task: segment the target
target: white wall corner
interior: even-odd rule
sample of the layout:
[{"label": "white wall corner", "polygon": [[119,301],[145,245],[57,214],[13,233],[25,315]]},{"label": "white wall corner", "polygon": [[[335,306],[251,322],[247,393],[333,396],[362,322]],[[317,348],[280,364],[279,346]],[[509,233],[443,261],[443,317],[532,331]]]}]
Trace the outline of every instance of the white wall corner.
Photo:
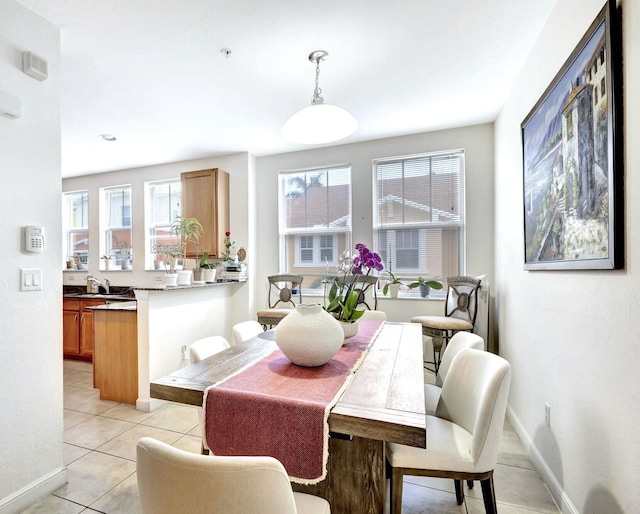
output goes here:
[{"label": "white wall corner", "polygon": [[522,424],[511,407],[507,405],[507,416],[526,450],[536,470],[537,470],[546,486],[549,490],[552,497],[558,507],[563,514],[580,514],[579,510],[575,507],[565,490],[545,460],[540,452],[526,432]]}]

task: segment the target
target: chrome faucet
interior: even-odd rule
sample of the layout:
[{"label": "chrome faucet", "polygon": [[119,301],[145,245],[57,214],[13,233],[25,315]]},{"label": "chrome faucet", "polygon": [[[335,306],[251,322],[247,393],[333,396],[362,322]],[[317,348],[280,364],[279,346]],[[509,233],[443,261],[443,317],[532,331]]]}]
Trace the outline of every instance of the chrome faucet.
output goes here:
[{"label": "chrome faucet", "polygon": [[110,285],[108,280],[104,278],[104,284],[97,279],[91,275],[87,275],[87,293],[99,293],[99,287],[102,285],[108,295]]}]

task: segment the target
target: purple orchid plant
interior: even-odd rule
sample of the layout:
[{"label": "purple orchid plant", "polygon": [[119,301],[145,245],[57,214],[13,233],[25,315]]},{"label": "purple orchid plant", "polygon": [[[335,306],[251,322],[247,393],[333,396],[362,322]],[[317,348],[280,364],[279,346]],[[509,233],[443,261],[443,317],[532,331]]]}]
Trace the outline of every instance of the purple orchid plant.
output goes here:
[{"label": "purple orchid plant", "polygon": [[347,249],[340,257],[337,270],[343,274],[341,278],[336,277],[333,281],[328,297],[329,303],[326,308],[328,312],[333,314],[339,321],[350,322],[356,321],[364,314],[364,310],[357,309],[360,291],[355,288],[360,276],[368,276],[373,270],[382,271],[384,267],[380,255],[372,251],[363,244],[358,242],[355,247],[358,253],[352,259]]}]

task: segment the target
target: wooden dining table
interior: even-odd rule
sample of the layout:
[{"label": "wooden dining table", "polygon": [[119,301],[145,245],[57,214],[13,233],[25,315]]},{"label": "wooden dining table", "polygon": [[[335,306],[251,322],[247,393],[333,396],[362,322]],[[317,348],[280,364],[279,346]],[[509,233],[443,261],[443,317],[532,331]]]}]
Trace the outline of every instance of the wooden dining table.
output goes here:
[{"label": "wooden dining table", "polygon": [[[330,434],[326,479],[314,485],[292,484],[294,490],[322,496],[328,500],[333,514],[382,514],[385,510],[385,441],[420,447],[426,447],[426,422],[424,405],[422,332],[419,324],[384,322],[368,349],[365,357],[353,374],[348,385],[331,410],[328,419]],[[272,330],[199,362],[152,381],[150,385],[151,397],[185,404],[202,406],[205,391],[208,387],[221,382],[272,353],[276,347]]]}]

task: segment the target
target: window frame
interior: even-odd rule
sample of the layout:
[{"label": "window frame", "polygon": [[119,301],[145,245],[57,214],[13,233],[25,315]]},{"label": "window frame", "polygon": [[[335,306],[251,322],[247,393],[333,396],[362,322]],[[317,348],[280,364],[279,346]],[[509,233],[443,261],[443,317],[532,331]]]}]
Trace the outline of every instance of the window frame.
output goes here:
[{"label": "window frame", "polygon": [[[351,250],[352,233],[353,229],[352,224],[353,182],[351,164],[337,164],[333,165],[287,170],[278,171],[278,203],[279,269],[281,273],[295,273],[310,278],[312,283],[317,283],[329,274],[333,273],[338,262],[342,237],[346,241],[345,248]],[[297,174],[312,175],[316,173],[327,173],[325,189],[331,187],[331,181],[330,174],[334,170],[338,183],[333,185],[340,185],[340,173],[346,173],[348,177],[348,182],[341,185],[348,185],[348,194],[346,194],[347,214],[333,221],[344,220],[344,226],[332,226],[329,219],[323,226],[301,227],[288,228],[285,214],[286,188],[286,182],[287,178]],[[314,259],[312,263],[303,263],[300,258],[300,236],[312,236],[314,242],[313,251]],[[333,250],[333,259],[327,263],[320,260],[320,240],[322,236],[332,236]],[[311,296],[325,294],[322,287],[307,288],[303,286],[303,294]],[[304,268],[317,268],[317,273],[304,274]],[[292,263],[287,262],[291,243],[293,247]],[[326,218],[330,216],[329,204],[327,200]],[[305,184],[311,182],[306,179]],[[288,241],[293,237],[293,242]]]},{"label": "window frame", "polygon": [[[430,231],[449,229],[457,229],[458,252],[457,274],[464,275],[466,266],[466,254],[465,249],[466,239],[465,194],[465,153],[463,149],[450,150],[375,159],[372,161],[373,231],[374,248],[383,258],[385,271],[389,271],[389,249],[392,253],[391,270],[395,275],[408,281],[420,277],[445,279],[430,271],[426,251],[429,247],[428,240]],[[382,205],[382,198],[378,198],[379,191],[378,168],[379,164],[400,163],[421,159],[435,159],[450,156],[459,158],[458,179],[458,189],[459,221],[436,221],[422,222],[412,221],[393,224],[384,224],[381,219]],[[393,239],[394,233],[403,230],[418,230],[419,241],[418,246],[419,268],[398,267],[397,262],[398,249],[394,240],[389,240],[390,235]],[[426,204],[432,206],[433,195],[437,193],[432,187],[433,182],[430,176],[429,197]],[[405,176],[403,167],[402,184],[402,196],[401,201],[405,206],[407,201],[404,195],[404,186]],[[380,248],[380,241],[384,234],[387,248]],[[411,293],[405,293],[404,296],[416,296]]]},{"label": "window frame", "polygon": [[[63,245],[66,255],[63,265],[63,269],[69,270],[78,269],[79,264],[85,264],[88,268],[88,261],[90,253],[90,227],[89,223],[90,217],[90,200],[88,190],[78,190],[76,191],[63,192],[62,199],[62,205],[63,213],[62,217],[63,223]],[[73,218],[73,208],[74,198],[81,198],[83,217],[86,209],[86,225],[78,226],[71,226],[71,222]],[[87,251],[77,251],[72,248],[72,241],[71,239],[73,234],[86,234],[86,241]],[[66,264],[73,260],[71,268]],[[85,255],[77,255],[82,252]]]},{"label": "window frame", "polygon": [[[145,235],[145,270],[151,270],[164,269],[160,266],[156,268],[156,252],[153,251],[158,238],[155,231],[164,228],[169,234],[171,225],[176,218],[181,215],[182,195],[182,183],[180,177],[175,178],[150,181],[144,183],[144,201],[145,207],[144,211]],[[153,216],[154,201],[153,192],[153,186],[169,184],[169,212],[170,220],[167,222],[158,223],[154,221]],[[178,194],[177,211],[173,213],[173,203],[171,200],[172,194]],[[171,186],[177,186],[177,193],[172,193]],[[167,237],[166,241],[175,241],[175,237]]]},{"label": "window frame", "polygon": [[[133,262],[133,189],[131,184],[120,184],[122,185],[109,186],[100,188],[100,254],[109,256],[114,260],[119,254],[121,263],[121,270],[131,269]],[[113,197],[115,192],[122,192],[122,202],[120,206],[121,212],[117,215],[120,225],[112,225],[113,217],[112,213],[113,203]],[[115,245],[114,238],[118,238],[113,232],[125,232],[128,231],[128,241],[126,236],[118,249]],[[125,210],[127,206],[125,200],[125,191],[128,191],[128,216],[125,215]],[[101,262],[100,266],[102,270],[106,270],[105,262]],[[129,261],[128,267],[121,262],[124,261]],[[128,218],[129,225],[125,224]]]}]

